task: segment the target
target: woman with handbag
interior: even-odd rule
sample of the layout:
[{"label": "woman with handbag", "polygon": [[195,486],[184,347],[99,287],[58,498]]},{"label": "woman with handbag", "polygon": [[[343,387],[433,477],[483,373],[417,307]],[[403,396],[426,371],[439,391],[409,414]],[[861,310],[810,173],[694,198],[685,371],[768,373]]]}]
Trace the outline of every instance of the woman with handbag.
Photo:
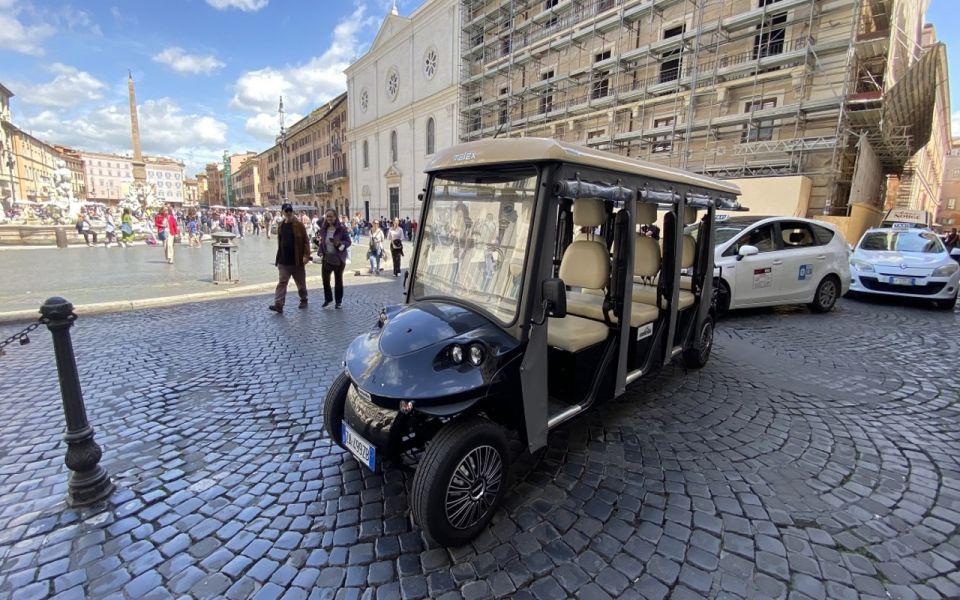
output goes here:
[{"label": "woman with handbag", "polygon": [[386,234],[386,238],[390,244],[391,257],[393,265],[394,276],[399,277],[401,268],[400,259],[404,255],[402,242],[404,237],[403,231],[400,227],[399,219],[395,218],[392,223],[390,228]]},{"label": "woman with handbag", "polygon": [[116,225],[113,214],[112,208],[107,208],[104,216],[105,226],[105,247],[109,248],[111,244],[115,244],[119,246],[118,239],[116,233]]},{"label": "woman with handbag", "polygon": [[383,271],[380,263],[384,253],[383,244],[385,237],[377,222],[373,222],[370,236],[369,249],[367,255],[370,266],[369,274],[377,274]]},{"label": "woman with handbag", "polygon": [[[321,273],[323,282],[325,301],[322,306],[325,307],[335,300],[335,308],[341,308],[344,291],[343,278],[343,273],[347,260],[347,251],[352,243],[350,233],[344,224],[339,220],[337,212],[331,208],[326,211],[318,233],[318,244],[321,254]],[[334,288],[331,290],[330,275],[334,275]]]}]

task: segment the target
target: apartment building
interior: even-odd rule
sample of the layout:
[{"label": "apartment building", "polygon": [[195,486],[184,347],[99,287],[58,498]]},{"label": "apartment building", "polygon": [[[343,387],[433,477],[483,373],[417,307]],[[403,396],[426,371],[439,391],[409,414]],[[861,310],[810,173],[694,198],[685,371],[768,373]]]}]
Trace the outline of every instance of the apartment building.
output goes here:
[{"label": "apartment building", "polygon": [[261,197],[260,190],[260,186],[259,159],[255,154],[248,157],[240,165],[237,170],[231,172],[231,186],[233,193],[233,203],[238,206],[251,206],[258,205]]},{"label": "apartment building", "polygon": [[155,196],[160,202],[179,205],[184,203],[185,197],[183,184],[184,178],[184,164],[179,161],[163,157],[144,156],[143,161],[145,165],[147,184],[153,187]]},{"label": "apartment building", "polygon": [[54,174],[60,156],[52,146],[36,138],[7,121],[3,121],[2,125],[13,155],[13,174],[15,194],[18,201],[45,201],[50,199],[54,186]]},{"label": "apartment building", "polygon": [[53,145],[54,149],[70,171],[71,173],[71,186],[74,198],[81,200],[87,200],[87,196],[85,176],[85,171],[82,157],[78,151],[73,149],[58,145]]},{"label": "apartment building", "polygon": [[12,144],[6,124],[11,121],[10,100],[15,94],[0,83],[0,199],[7,203],[12,202],[16,193],[15,186],[16,179],[14,173],[15,162],[12,148]]},{"label": "apartment building", "polygon": [[184,206],[195,206],[199,204],[201,200],[201,195],[197,179],[185,178],[183,182],[184,200]]},{"label": "apartment building", "polygon": [[225,198],[222,171],[222,165],[215,163],[207,163],[205,166],[205,178],[207,186],[206,192],[203,199],[205,204],[210,205],[225,205]]},{"label": "apartment building", "polygon": [[929,116],[936,96],[934,82],[946,60],[943,44],[920,45],[924,0],[462,0],[460,137],[465,140],[494,136],[540,136],[561,139],[736,181],[744,191],[744,203],[758,212],[804,215],[848,215],[856,204],[877,215],[883,203],[885,174],[899,175],[908,159],[929,141]]},{"label": "apartment building", "polygon": [[954,139],[951,149],[944,158],[943,165],[943,177],[940,192],[940,201],[935,222],[941,229],[948,230],[955,228],[960,228],[960,139]]},{"label": "apartment building", "polygon": [[317,210],[333,207],[342,215],[351,214],[350,185],[346,149],[347,111],[347,94],[343,93],[316,109],[285,130],[285,145],[282,153],[279,143],[259,154],[259,172],[261,176],[260,193],[263,205],[278,205],[285,199],[292,204],[311,207]]}]

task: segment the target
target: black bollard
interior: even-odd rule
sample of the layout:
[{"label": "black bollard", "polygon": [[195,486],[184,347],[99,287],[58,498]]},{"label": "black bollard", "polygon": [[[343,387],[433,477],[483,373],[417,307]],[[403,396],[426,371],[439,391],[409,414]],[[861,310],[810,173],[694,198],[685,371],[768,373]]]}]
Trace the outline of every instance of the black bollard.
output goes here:
[{"label": "black bollard", "polygon": [[72,472],[68,484],[68,504],[75,507],[86,506],[105,499],[113,492],[114,486],[107,472],[99,463],[103,452],[94,440],[94,431],[87,418],[70,333],[70,329],[77,318],[71,303],[61,297],[51,297],[39,309],[44,322],[52,334],[66,424],[64,439],[67,444],[65,463]]}]

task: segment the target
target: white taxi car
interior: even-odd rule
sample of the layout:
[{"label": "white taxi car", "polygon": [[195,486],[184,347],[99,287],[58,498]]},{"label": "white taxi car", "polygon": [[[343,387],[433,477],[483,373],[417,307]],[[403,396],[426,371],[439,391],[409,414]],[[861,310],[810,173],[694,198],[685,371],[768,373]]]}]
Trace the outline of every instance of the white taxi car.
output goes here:
[{"label": "white taxi car", "polygon": [[715,260],[718,290],[718,310],[805,303],[815,312],[829,312],[840,296],[846,293],[850,282],[849,265],[849,247],[841,234],[831,224],[798,217],[737,216],[718,220],[715,225]]},{"label": "white taxi car", "polygon": [[870,294],[927,299],[933,300],[938,307],[949,310],[956,305],[960,283],[960,267],[936,234],[927,228],[893,227],[869,229],[861,238],[850,259],[852,279],[850,289],[851,295]]}]

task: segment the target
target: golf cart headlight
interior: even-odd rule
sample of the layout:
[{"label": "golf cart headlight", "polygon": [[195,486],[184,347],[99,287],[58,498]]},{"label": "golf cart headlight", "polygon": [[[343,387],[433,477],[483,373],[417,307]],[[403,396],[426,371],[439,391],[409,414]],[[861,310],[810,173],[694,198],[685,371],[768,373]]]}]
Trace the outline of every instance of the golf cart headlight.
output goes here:
[{"label": "golf cart headlight", "polygon": [[478,344],[473,344],[469,346],[468,354],[469,354],[468,358],[470,363],[474,366],[479,366],[483,362],[485,355],[482,345]]},{"label": "golf cart headlight", "polygon": [[462,363],[464,358],[462,346],[455,344],[449,349],[449,354],[450,358],[453,363],[458,365]]},{"label": "golf cart headlight", "polygon": [[956,264],[949,264],[937,268],[933,271],[932,276],[937,277],[949,277],[956,273],[960,269],[960,265]]},{"label": "golf cart headlight", "polygon": [[851,259],[850,264],[857,270],[861,272],[875,272],[873,265],[865,261],[857,259]]}]

